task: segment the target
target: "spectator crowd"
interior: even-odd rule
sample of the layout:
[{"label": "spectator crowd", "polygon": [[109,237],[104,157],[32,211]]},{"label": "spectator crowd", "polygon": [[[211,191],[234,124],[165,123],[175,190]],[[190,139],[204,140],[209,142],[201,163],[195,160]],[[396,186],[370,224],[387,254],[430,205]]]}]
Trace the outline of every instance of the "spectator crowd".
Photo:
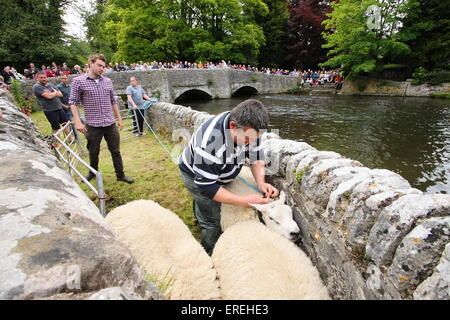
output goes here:
[{"label": "spectator crowd", "polygon": [[[156,69],[217,69],[226,68],[260,73],[301,77],[301,86],[317,87],[325,83],[334,83],[336,87],[339,87],[343,79],[339,70],[328,71],[320,70],[302,70],[296,69],[292,70],[269,68],[263,67],[259,68],[250,65],[236,64],[222,60],[218,63],[210,62],[196,62],[192,63],[187,61],[165,62],[166,63],[153,61],[151,63],[140,61],[136,63],[128,64],[126,62],[118,63],[107,63],[105,73],[128,71],[140,71]],[[22,80],[36,79],[37,72],[44,71],[48,78],[74,74],[79,75],[89,73],[88,63],[83,68],[78,65],[69,68],[65,62],[58,66],[56,62],[52,62],[50,66],[42,65],[39,69],[31,62],[21,75],[14,67],[6,66],[0,72],[0,89],[7,89],[14,79]]]}]

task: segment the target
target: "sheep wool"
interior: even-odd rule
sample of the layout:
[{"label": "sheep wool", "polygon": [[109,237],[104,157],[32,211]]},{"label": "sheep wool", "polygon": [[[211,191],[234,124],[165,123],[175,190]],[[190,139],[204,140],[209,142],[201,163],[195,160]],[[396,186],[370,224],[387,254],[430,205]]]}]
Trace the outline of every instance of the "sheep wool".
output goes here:
[{"label": "sheep wool", "polygon": [[323,300],[330,299],[327,289],[322,283],[318,272],[304,252],[295,244],[256,221],[244,221],[229,227],[220,237],[213,252],[212,259],[218,274],[223,299],[230,300],[276,300],[280,299],[291,300]]},{"label": "sheep wool", "polygon": [[181,300],[199,300],[220,299],[221,295],[217,275],[210,258],[201,246],[194,238],[188,228],[178,216],[169,210],[150,200],[137,200],[118,207],[111,211],[106,218],[118,239],[127,245],[137,261],[160,286],[164,288],[163,293],[166,299]]},{"label": "sheep wool", "polygon": [[[221,227],[223,232],[229,227],[239,222],[243,221],[254,220],[258,220],[256,211],[253,209],[234,205],[226,204],[221,204]],[[255,191],[239,179],[235,179],[235,180],[224,186],[224,188],[233,193],[243,196],[256,193]],[[254,179],[250,167],[243,166],[239,175],[249,183],[256,186],[256,183]]]}]

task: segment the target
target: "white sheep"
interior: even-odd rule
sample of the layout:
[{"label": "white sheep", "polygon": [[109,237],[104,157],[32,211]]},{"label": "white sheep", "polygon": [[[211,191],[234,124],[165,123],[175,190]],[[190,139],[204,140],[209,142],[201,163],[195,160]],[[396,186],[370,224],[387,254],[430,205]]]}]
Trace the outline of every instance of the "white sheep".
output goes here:
[{"label": "white sheep", "polygon": [[188,300],[194,299],[205,300],[221,298],[220,290],[216,272],[213,267],[211,259],[192,235],[188,228],[178,216],[169,210],[150,200],[137,200],[118,207],[111,211],[106,218],[118,239],[126,244],[139,264],[147,271],[156,282],[168,287],[164,293],[167,299]]},{"label": "white sheep", "polygon": [[322,283],[318,272],[304,252],[292,242],[267,228],[262,224],[256,221],[244,221],[229,227],[220,237],[215,246],[212,256],[213,264],[218,273],[223,300],[275,300],[279,299],[294,300],[321,300],[330,299],[327,289]]},{"label": "white sheep", "polygon": [[[221,225],[222,231],[239,222],[251,220],[259,220],[257,211],[261,212],[263,221],[268,228],[291,240],[296,240],[299,235],[299,229],[297,223],[293,220],[293,216],[291,208],[285,204],[285,194],[281,191],[279,200],[263,205],[251,205],[255,209],[226,204],[221,204]],[[242,181],[241,179],[237,178],[232,182],[224,186],[224,188],[236,194],[244,196],[256,192],[245,183],[257,186],[249,167],[244,166],[241,171],[240,175],[246,182]]]}]

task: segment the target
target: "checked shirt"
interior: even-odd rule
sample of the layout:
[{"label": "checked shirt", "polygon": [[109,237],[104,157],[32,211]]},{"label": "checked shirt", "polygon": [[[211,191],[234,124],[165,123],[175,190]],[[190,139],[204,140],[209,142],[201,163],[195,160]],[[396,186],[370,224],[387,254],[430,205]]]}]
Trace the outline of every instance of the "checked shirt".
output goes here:
[{"label": "checked shirt", "polygon": [[100,76],[98,83],[86,74],[75,78],[72,81],[72,86],[69,101],[70,105],[81,105],[84,107],[86,124],[93,127],[106,127],[112,125],[115,121],[112,105],[117,103],[116,100],[112,82],[109,78]]}]

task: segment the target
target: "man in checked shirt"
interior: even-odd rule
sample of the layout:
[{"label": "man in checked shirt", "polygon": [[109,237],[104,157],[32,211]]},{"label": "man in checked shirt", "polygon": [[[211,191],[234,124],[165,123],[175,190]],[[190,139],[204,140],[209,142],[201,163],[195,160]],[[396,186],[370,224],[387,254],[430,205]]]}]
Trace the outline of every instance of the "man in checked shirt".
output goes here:
[{"label": "man in checked shirt", "polygon": [[[69,102],[75,123],[75,128],[86,135],[91,167],[98,170],[100,144],[103,137],[105,138],[109,150],[111,154],[116,174],[117,180],[129,183],[133,183],[133,179],[126,177],[123,170],[123,163],[120,151],[120,137],[119,132],[123,127],[123,123],[115,97],[112,81],[108,78],[102,76],[106,69],[106,58],[101,54],[94,54],[89,57],[89,72],[73,79]],[[81,122],[77,107],[80,104],[84,106],[86,126]],[[90,171],[86,178],[88,181],[96,176]],[[116,127],[114,115],[118,118]]]}]

